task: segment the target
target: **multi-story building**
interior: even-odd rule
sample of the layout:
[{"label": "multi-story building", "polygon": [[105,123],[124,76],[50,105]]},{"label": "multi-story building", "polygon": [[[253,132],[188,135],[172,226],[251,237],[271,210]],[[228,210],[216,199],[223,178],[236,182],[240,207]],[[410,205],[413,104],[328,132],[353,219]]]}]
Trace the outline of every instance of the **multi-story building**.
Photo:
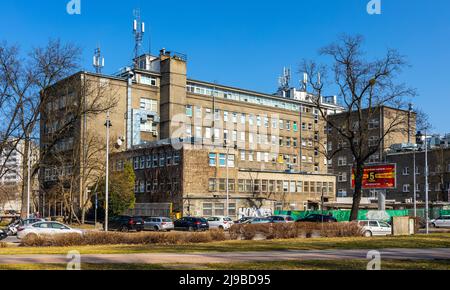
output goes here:
[{"label": "multi-story building", "polygon": [[[368,146],[378,146],[380,139],[382,140],[376,153],[371,156],[367,162],[367,165],[390,163],[385,156],[393,144],[415,144],[415,113],[384,106],[377,108],[373,108],[369,120],[367,110],[363,110],[363,119],[361,124],[357,124],[358,117],[355,111],[351,113],[349,119],[349,114],[345,113],[337,114],[330,116],[330,120],[335,124],[341,124],[346,127],[350,121],[351,126],[367,126],[368,129],[363,129],[364,134],[367,134]],[[353,193],[352,182],[352,170],[354,163],[354,157],[349,148],[348,141],[333,129],[329,131],[327,148],[328,152],[335,153],[329,162],[329,172],[334,173],[337,177],[337,197],[340,198],[352,197]],[[363,190],[363,196],[376,199],[378,195],[378,190]]]},{"label": "multi-story building", "polygon": [[[415,164],[416,201],[421,202],[425,202],[425,152],[424,147],[416,152],[411,147],[404,150],[392,150],[385,155],[388,162],[397,164],[397,185],[396,189],[387,191],[387,198],[401,203],[412,204],[414,197],[414,162]],[[429,175],[428,179],[429,189],[429,202],[448,202],[450,193],[450,148],[447,146],[435,146],[431,137],[428,143],[429,149],[428,153]]]},{"label": "multi-story building", "polygon": [[[113,158],[119,169],[125,160],[132,160],[137,174],[136,194],[138,203],[173,203],[174,210],[184,214],[200,215],[219,214],[226,203],[225,193],[228,187],[229,206],[236,212],[245,208],[292,209],[303,209],[309,207],[319,207],[322,192],[327,200],[335,197],[335,177],[327,173],[327,161],[320,149],[326,142],[326,127],[310,95],[294,88],[282,87],[277,94],[268,94],[212,83],[187,78],[186,56],[162,49],[158,57],[144,55],[135,60],[139,67],[124,69],[114,77],[81,72],[70,78],[79,80],[68,92],[80,101],[78,85],[86,80],[103,85],[118,101],[110,110],[112,123],[110,143],[120,140],[125,143]],[[85,136],[97,133],[101,139],[105,131],[105,113],[80,119],[70,133],[71,146],[63,149],[68,153],[86,147]],[[51,160],[47,160],[47,167],[43,174],[44,190],[49,190],[64,170],[56,170]],[[334,97],[323,97],[320,105],[331,113],[341,110]],[[89,187],[88,177],[80,181],[78,202],[82,200]],[[51,127],[43,117],[43,128]],[[54,103],[62,97],[55,94]],[[43,145],[49,139],[43,136]],[[70,174],[80,169],[72,168]],[[57,85],[64,87],[64,80]],[[60,95],[67,96],[67,89]]]},{"label": "multi-story building", "polygon": [[[26,175],[22,173],[24,169],[23,158],[25,150],[25,141],[23,140],[12,139],[0,155],[0,210],[12,210],[20,213],[22,202],[21,203],[23,179]],[[33,165],[37,161],[38,155],[38,148],[33,143],[32,147],[31,158],[31,164]],[[31,191],[35,191],[38,187],[37,180],[33,180]]]}]

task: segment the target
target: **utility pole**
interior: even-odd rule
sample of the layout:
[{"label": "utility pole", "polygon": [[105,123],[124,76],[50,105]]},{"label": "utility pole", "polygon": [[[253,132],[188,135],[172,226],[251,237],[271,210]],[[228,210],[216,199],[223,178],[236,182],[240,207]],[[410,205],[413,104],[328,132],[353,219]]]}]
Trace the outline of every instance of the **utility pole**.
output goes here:
[{"label": "utility pole", "polygon": [[429,173],[428,162],[428,149],[427,136],[427,132],[425,129],[425,142],[424,140],[425,146],[425,200],[426,206],[425,204],[426,226],[426,234],[429,234],[429,190],[428,177]]},{"label": "utility pole", "polygon": [[413,155],[413,191],[413,195],[414,213],[414,217],[417,217],[417,195],[416,188],[417,190],[416,177],[416,148],[414,148]]},{"label": "utility pole", "polygon": [[108,222],[109,216],[108,212],[109,206],[109,133],[111,125],[110,117],[110,113],[108,110],[107,115],[107,117],[105,125],[106,127],[106,174],[105,183],[106,181],[105,188],[105,230],[107,233],[108,229]]},{"label": "utility pole", "polygon": [[28,157],[27,164],[27,218],[30,218],[30,195],[31,189],[30,185],[31,179],[30,174],[31,176],[31,141],[29,138],[28,147],[28,154],[27,159]]}]

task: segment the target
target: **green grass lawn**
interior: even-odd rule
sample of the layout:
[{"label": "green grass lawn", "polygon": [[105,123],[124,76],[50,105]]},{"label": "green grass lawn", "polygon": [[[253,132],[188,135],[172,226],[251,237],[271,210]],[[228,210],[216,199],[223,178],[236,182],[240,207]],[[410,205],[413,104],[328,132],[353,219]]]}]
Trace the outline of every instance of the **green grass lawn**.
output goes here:
[{"label": "green grass lawn", "polygon": [[[149,265],[145,264],[82,264],[81,269],[84,270],[366,270],[367,264],[367,260],[335,260],[327,261],[313,260],[311,261],[298,261],[276,262],[245,263],[219,264],[190,265],[182,264]],[[450,270],[450,260],[419,261],[383,260],[381,266],[381,270]],[[23,265],[0,265],[0,270],[65,270],[67,265],[61,264],[52,264],[48,265],[36,264],[25,264]]]},{"label": "green grass lawn", "polygon": [[440,234],[421,235],[402,237],[383,237],[365,238],[361,237],[345,238],[292,239],[288,240],[241,241],[230,241],[182,245],[112,245],[90,246],[60,247],[15,247],[9,246],[5,248],[0,247],[0,255],[39,254],[65,254],[70,250],[76,250],[83,254],[116,254],[139,253],[184,253],[207,252],[226,252],[267,251],[292,250],[314,250],[337,249],[372,249],[395,248],[450,248],[450,233],[444,233]]}]

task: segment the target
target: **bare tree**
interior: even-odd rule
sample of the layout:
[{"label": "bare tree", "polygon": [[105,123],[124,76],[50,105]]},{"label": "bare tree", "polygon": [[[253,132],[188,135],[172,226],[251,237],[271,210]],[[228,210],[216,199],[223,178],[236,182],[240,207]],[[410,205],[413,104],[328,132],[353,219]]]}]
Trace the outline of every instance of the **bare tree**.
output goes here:
[{"label": "bare tree", "polygon": [[[26,212],[28,168],[28,161],[30,142],[41,143],[40,152],[40,160],[32,166],[31,177],[35,177],[52,159],[56,148],[66,141],[69,136],[74,134],[74,130],[83,120],[105,112],[115,106],[116,102],[114,95],[110,86],[98,80],[90,80],[82,73],[73,75],[79,67],[81,50],[73,44],[63,44],[58,40],[50,40],[45,47],[32,49],[24,58],[17,46],[11,46],[6,43],[0,43],[0,113],[4,118],[4,122],[0,122],[0,155],[9,153],[4,149],[12,145],[15,149],[19,143],[24,140],[23,163],[22,208],[22,217]],[[86,141],[83,150],[83,163],[87,162]],[[4,162],[0,166],[0,174],[5,174],[3,169],[5,166]],[[83,137],[76,134],[73,136],[79,141]],[[45,136],[45,140],[40,140],[41,132]],[[47,110],[54,106],[54,110]],[[63,107],[58,106],[63,103]],[[83,168],[83,164],[78,165]]]},{"label": "bare tree", "polygon": [[[86,124],[91,120],[95,120],[98,115],[114,108],[117,103],[116,95],[117,89],[98,78],[92,78],[83,74],[77,74],[60,82],[55,86],[47,89],[44,93],[47,97],[41,120],[42,137],[41,142],[44,149],[41,153],[41,159],[40,168],[44,168],[44,176],[45,188],[50,192],[55,192],[60,195],[59,202],[64,203],[64,208],[68,216],[68,222],[75,220],[80,223],[84,222],[86,212],[91,206],[91,198],[95,191],[91,188],[97,186],[104,173],[104,152],[106,152],[106,141],[104,137],[96,132],[88,129]],[[76,193],[79,197],[78,204],[75,204]]]},{"label": "bare tree", "polygon": [[[404,131],[405,114],[393,109],[384,121],[384,129],[375,140],[371,134],[369,122],[380,115],[382,110],[386,107],[401,109],[406,107],[405,98],[415,96],[415,91],[404,84],[397,81],[398,75],[406,65],[404,57],[394,50],[388,50],[384,57],[373,60],[366,60],[362,47],[364,41],[362,36],[342,36],[339,41],[321,49],[320,55],[331,58],[332,66],[319,65],[313,61],[303,61],[300,70],[310,75],[309,82],[313,95],[312,99],[331,132],[341,141],[339,147],[327,153],[329,158],[339,152],[347,149],[354,156],[355,185],[351,215],[351,220],[357,219],[362,193],[364,167],[370,157],[382,149],[384,142],[390,135]],[[330,84],[337,88],[344,111],[339,118],[333,117],[333,113],[323,107],[324,90],[329,74],[331,77]]]},{"label": "bare tree", "polygon": [[[33,49],[25,59],[17,46],[10,46],[6,43],[0,44],[0,109],[5,121],[0,124],[0,154],[4,153],[5,145],[13,143],[15,149],[20,141],[25,141],[23,153],[23,181],[28,180],[27,168],[30,144],[33,138],[38,139],[39,128],[37,127],[42,101],[41,92],[58,81],[74,72],[77,67],[77,63],[80,50],[71,44],[62,45],[59,40],[50,41],[46,47]],[[22,182],[22,216],[26,211],[26,193],[27,183]],[[5,164],[0,164],[0,173],[2,168]]]}]

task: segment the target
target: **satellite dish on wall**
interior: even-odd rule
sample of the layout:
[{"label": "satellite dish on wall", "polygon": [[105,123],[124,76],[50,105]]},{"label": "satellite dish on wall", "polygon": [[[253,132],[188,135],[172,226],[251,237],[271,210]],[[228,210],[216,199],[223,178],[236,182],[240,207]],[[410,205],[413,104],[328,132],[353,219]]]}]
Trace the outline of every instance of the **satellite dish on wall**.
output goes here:
[{"label": "satellite dish on wall", "polygon": [[118,138],[115,145],[116,149],[120,149],[120,146],[121,148],[124,142],[124,138],[122,137],[123,138]]}]

